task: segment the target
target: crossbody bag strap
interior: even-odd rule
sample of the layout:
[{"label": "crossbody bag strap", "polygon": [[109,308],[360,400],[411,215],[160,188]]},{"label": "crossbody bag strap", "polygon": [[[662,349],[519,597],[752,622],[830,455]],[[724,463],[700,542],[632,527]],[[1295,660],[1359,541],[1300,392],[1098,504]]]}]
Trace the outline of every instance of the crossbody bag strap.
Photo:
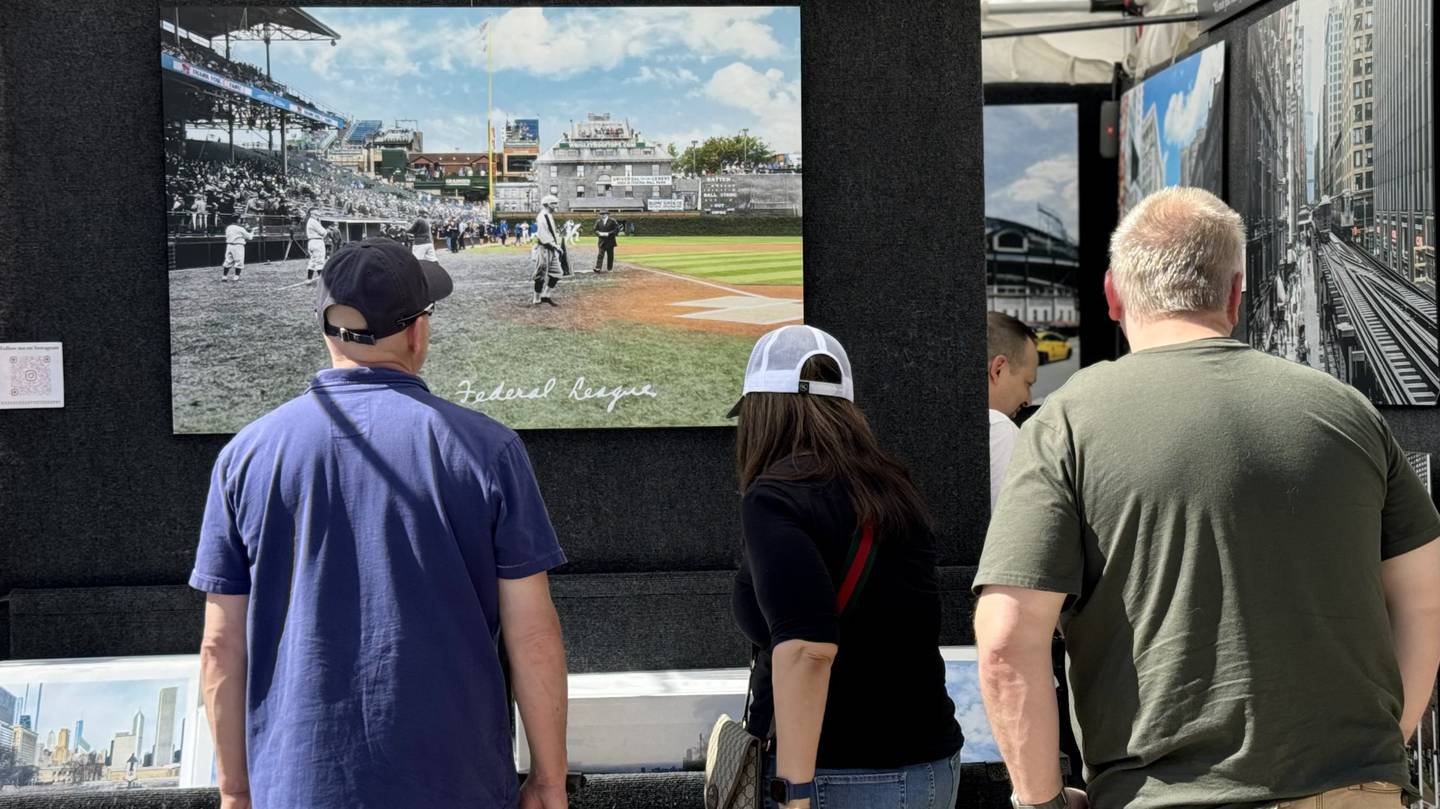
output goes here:
[{"label": "crossbody bag strap", "polygon": [[874,564],[875,552],[874,528],[873,521],[867,521],[857,528],[847,555],[847,571],[837,594],[837,615],[843,615],[856,596],[864,588]]}]

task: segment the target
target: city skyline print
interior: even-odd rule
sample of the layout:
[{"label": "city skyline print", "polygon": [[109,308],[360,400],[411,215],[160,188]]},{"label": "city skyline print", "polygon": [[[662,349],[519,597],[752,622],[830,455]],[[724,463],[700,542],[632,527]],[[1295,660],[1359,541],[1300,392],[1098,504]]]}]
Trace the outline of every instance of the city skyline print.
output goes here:
[{"label": "city skyline print", "polygon": [[61,791],[95,792],[141,788],[154,789],[180,786],[186,734],[193,730],[194,680],[184,677],[129,679],[117,671],[114,679],[76,678],[65,673],[78,669],[76,665],[62,662],[52,666],[28,664],[18,677],[0,667],[0,789],[42,793]]},{"label": "city skyline print", "polygon": [[1299,0],[1256,23],[1247,33],[1246,155],[1249,177],[1245,191],[1248,338],[1252,346],[1329,373],[1360,390],[1376,405],[1434,406],[1440,393],[1440,341],[1436,313],[1432,98],[1433,86],[1432,1],[1394,0],[1378,10],[1374,0]]},{"label": "city skyline print", "polygon": [[1120,97],[1119,203],[1120,219],[1145,196],[1165,187],[1178,186],[1200,187],[1224,198],[1225,42],[1220,42],[1191,55],[1135,84]]}]

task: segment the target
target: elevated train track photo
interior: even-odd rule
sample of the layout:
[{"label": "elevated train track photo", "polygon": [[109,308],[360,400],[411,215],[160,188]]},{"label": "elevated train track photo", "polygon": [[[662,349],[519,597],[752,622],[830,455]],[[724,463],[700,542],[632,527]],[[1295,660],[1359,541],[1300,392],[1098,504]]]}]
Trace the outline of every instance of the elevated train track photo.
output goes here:
[{"label": "elevated train track photo", "polygon": [[1434,405],[1440,397],[1440,331],[1437,327],[1437,306],[1433,291],[1427,291],[1373,261],[1354,246],[1338,240],[1330,240],[1315,247],[1321,272],[1329,277],[1334,295],[1336,322],[1349,322],[1366,357],[1378,391],[1372,392],[1371,398],[1388,402],[1413,405]]}]

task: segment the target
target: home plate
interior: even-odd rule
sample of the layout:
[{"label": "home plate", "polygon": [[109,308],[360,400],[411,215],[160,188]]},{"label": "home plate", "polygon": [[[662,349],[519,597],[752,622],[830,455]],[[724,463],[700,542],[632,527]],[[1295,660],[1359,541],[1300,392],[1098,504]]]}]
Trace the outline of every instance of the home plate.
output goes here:
[{"label": "home plate", "polygon": [[677,315],[681,318],[710,320],[758,325],[768,325],[790,321],[803,320],[803,301],[795,299],[771,298],[760,296],[725,296],[700,300],[674,303],[673,306],[698,308],[708,310]]}]

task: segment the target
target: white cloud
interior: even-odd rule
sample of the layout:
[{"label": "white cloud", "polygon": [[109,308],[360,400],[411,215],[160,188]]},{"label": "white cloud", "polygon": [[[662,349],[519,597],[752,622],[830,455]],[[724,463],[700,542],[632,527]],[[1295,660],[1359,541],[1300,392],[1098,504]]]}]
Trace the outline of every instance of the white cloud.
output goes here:
[{"label": "white cloud", "polygon": [[670,69],[661,67],[653,68],[645,64],[635,76],[625,79],[626,84],[657,84],[669,87],[698,82],[699,78],[696,74],[685,68]]},{"label": "white cloud", "polygon": [[413,48],[436,52],[435,66],[448,71],[463,66],[479,69],[485,68],[487,38],[494,44],[493,67],[497,70],[517,70],[559,80],[590,69],[612,70],[631,57],[659,60],[664,50],[685,49],[691,57],[705,60],[726,56],[749,58],[775,58],[784,50],[762,19],[775,12],[770,8],[640,8],[605,10],[571,10],[563,14],[547,13],[542,7],[514,8],[494,19],[493,37],[487,37],[478,24],[465,29],[441,28],[410,44]]},{"label": "white cloud", "polygon": [[1024,174],[1007,185],[987,192],[986,199],[986,215],[1016,221],[1045,229],[1036,204],[1043,204],[1060,215],[1071,238],[1078,238],[1078,166],[1075,156],[1064,154],[1030,164]]},{"label": "white cloud", "polygon": [[1181,147],[1188,145],[1200,128],[1204,127],[1208,120],[1214,85],[1223,78],[1223,48],[1212,47],[1201,52],[1196,76],[1190,90],[1172,95],[1167,103],[1163,136],[1167,143]]},{"label": "white cloud", "polygon": [[762,73],[742,62],[736,62],[716,71],[704,87],[704,95],[717,103],[746,111],[754,116],[755,122],[750,129],[753,136],[761,138],[776,152],[801,152],[801,92],[799,79],[787,80],[783,72],[773,68]]},{"label": "white cloud", "polygon": [[310,66],[318,74],[327,79],[337,77],[341,72],[374,71],[393,77],[420,74],[420,66],[414,52],[422,48],[421,35],[402,19],[389,19],[380,21],[336,25],[341,37],[341,44],[336,47],[316,48]]}]

